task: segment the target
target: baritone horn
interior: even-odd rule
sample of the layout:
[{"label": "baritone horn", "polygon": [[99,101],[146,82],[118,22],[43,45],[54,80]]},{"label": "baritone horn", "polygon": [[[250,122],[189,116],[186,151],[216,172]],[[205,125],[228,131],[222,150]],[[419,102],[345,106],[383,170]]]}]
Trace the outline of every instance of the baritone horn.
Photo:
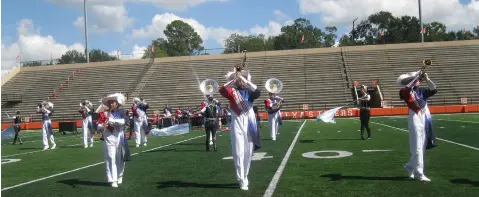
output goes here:
[{"label": "baritone horn", "polygon": [[277,94],[277,93],[281,92],[281,91],[283,87],[283,82],[276,78],[271,78],[267,80],[265,84],[265,87],[268,92]]},{"label": "baritone horn", "polygon": [[215,80],[211,79],[205,79],[205,80],[201,82],[200,86],[200,90],[201,90],[203,94],[207,95],[211,95],[217,92],[217,91],[219,87],[218,83]]}]

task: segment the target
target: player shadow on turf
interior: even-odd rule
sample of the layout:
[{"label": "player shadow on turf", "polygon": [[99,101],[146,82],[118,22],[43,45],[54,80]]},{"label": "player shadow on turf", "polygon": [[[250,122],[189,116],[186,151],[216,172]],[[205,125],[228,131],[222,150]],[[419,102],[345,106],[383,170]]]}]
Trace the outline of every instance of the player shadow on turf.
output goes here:
[{"label": "player shadow on turf", "polygon": [[315,140],[300,140],[300,143],[314,143],[317,141]]},{"label": "player shadow on turf", "polygon": [[336,181],[345,179],[368,180],[385,180],[400,181],[405,180],[403,181],[410,180],[409,178],[404,176],[392,177],[375,177],[357,176],[344,176],[340,174],[326,174],[321,176],[322,177],[326,177],[331,178],[331,181]]},{"label": "player shadow on turf", "polygon": [[469,184],[474,186],[479,187],[479,181],[472,181],[469,179],[459,178],[461,179],[454,179],[450,181],[451,183],[458,184]]},{"label": "player shadow on turf", "polygon": [[76,179],[66,179],[68,180],[64,180],[58,181],[58,183],[62,183],[70,186],[74,188],[76,188],[76,185],[82,185],[95,186],[99,186],[110,187],[110,184],[105,182],[99,182],[83,181]]},{"label": "player shadow on turf", "polygon": [[336,138],[332,138],[330,139],[321,139],[324,140],[339,141],[350,141],[361,140],[363,139],[357,138],[346,138],[340,139]]},{"label": "player shadow on turf", "polygon": [[19,148],[19,150],[41,150],[44,148]]},{"label": "player shadow on turf", "polygon": [[160,182],[156,183],[158,184],[157,188],[160,189],[168,188],[173,187],[188,187],[207,188],[217,188],[232,189],[236,189],[240,186],[236,183],[237,184],[206,184],[189,182],[177,181],[166,181],[164,182]]},{"label": "player shadow on turf", "polygon": [[202,148],[201,150],[199,149],[192,149],[194,150],[188,149],[176,149],[172,148],[174,149],[159,149],[146,152],[146,153],[159,152],[171,152],[169,151],[174,152],[205,152]]}]

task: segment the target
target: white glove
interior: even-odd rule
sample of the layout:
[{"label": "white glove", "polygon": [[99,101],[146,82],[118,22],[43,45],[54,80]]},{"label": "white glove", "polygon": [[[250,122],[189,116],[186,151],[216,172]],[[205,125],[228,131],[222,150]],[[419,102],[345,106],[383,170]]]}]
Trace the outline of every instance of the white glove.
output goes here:
[{"label": "white glove", "polygon": [[430,81],[430,80],[427,73],[424,73],[424,77],[426,81]]}]

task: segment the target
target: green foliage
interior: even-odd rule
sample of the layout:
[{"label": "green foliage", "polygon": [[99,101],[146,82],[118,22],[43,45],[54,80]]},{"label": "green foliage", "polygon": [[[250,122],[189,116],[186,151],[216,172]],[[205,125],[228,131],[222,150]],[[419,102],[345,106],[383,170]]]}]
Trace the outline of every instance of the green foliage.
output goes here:
[{"label": "green foliage", "polygon": [[243,36],[235,33],[229,36],[225,41],[225,45],[226,45],[223,53],[227,54],[228,53],[238,53],[238,46],[240,46],[240,51],[246,50],[249,52],[255,52],[260,51],[269,50],[273,49],[274,45],[274,41],[271,37],[267,39],[264,35],[261,34],[257,36],[248,35],[250,36]]}]

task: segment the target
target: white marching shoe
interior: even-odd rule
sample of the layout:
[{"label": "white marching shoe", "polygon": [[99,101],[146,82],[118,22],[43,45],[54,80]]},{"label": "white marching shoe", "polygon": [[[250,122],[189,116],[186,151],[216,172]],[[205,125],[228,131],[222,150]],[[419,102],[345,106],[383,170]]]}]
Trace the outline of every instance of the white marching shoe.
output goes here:
[{"label": "white marching shoe", "polygon": [[56,144],[52,144],[54,145],[50,148],[52,149],[55,149],[56,148]]},{"label": "white marching shoe", "polygon": [[411,169],[407,164],[404,166],[404,170],[408,173],[408,178],[413,179],[414,179],[414,176],[413,169]]},{"label": "white marching shoe", "polygon": [[88,148],[88,145],[85,145],[84,148]]},{"label": "white marching shoe", "polygon": [[49,148],[49,146],[44,146],[43,150],[48,150]]},{"label": "white marching shoe", "polygon": [[416,179],[420,181],[426,182],[430,182],[431,180],[424,175],[420,175],[422,176],[418,176]]},{"label": "white marching shoe", "polygon": [[115,181],[116,182],[112,182],[111,185],[112,187],[117,188],[118,187],[118,183]]},{"label": "white marching shoe", "polygon": [[91,143],[89,147],[93,147],[93,143],[92,145]]},{"label": "white marching shoe", "polygon": [[118,184],[122,184],[122,177],[121,177],[119,178],[118,179]]},{"label": "white marching shoe", "polygon": [[246,190],[244,191],[249,190],[248,185],[248,180],[244,180],[240,181],[240,189],[242,190]]}]

